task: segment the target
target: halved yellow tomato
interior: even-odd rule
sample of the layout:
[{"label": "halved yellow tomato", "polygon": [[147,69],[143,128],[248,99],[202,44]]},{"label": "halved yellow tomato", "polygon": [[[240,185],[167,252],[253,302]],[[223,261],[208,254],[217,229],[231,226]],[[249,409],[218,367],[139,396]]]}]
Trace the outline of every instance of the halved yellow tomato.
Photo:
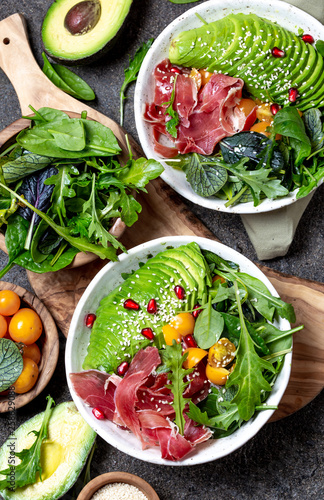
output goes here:
[{"label": "halved yellow tomato", "polygon": [[198,348],[193,347],[195,348],[189,348],[184,351],[183,354],[188,353],[188,355],[186,359],[183,364],[184,369],[189,369],[195,367],[204,357],[208,355],[208,352],[202,349],[197,347]]},{"label": "halved yellow tomato", "polygon": [[175,329],[175,328],[168,324],[167,324],[162,327],[162,333],[163,333],[166,345],[172,346],[171,345],[173,344],[173,340],[175,340],[179,344],[181,340],[181,336],[178,330]]},{"label": "halved yellow tomato", "polygon": [[206,376],[210,382],[216,385],[225,385],[225,384],[230,373],[230,371],[222,367],[214,367],[207,363],[206,368]]}]

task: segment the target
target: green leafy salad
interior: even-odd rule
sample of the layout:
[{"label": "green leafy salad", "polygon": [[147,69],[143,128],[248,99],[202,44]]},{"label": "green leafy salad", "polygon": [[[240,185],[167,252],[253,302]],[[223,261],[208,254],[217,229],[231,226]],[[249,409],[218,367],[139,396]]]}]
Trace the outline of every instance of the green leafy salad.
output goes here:
[{"label": "green leafy salad", "polygon": [[[149,425],[144,415],[158,418],[160,427],[170,428],[170,420],[174,422],[180,435],[192,444],[189,430],[194,426],[204,437],[201,442],[213,436],[217,438],[229,435],[258,412],[276,408],[267,404],[267,399],[292,345],[292,333],[303,328],[280,330],[275,320],[281,317],[292,323],[296,321],[293,307],[271,294],[263,281],[241,271],[236,263],[225,260],[209,250],[202,250],[197,243],[192,242],[175,248],[170,247],[149,259],[129,275],[124,275],[124,282],[102,299],[93,324],[86,356],[82,366],[85,371],[70,375],[78,396],[88,401],[91,393],[91,405],[102,409],[102,418],[114,420],[117,412],[118,420],[135,433],[143,442],[152,444],[146,433]],[[102,372],[113,375],[112,384],[119,381],[108,411],[103,408],[100,386],[106,387],[107,382]],[[164,452],[161,444],[162,458],[177,460],[183,457]],[[93,391],[92,378],[98,379]],[[137,384],[133,392],[132,384]]]},{"label": "green leafy salad", "polygon": [[0,154],[0,224],[5,234],[5,242],[9,257],[8,265],[0,272],[0,278],[15,264],[38,273],[60,270],[70,264],[78,252],[91,252],[103,259],[117,260],[117,250],[125,251],[124,247],[109,231],[118,217],[129,227],[137,221],[141,206],[134,197],[135,191],[144,191],[147,183],[161,174],[163,168],[157,161],[144,158],[134,159],[129,147],[129,160],[122,166],[117,159],[121,149],[112,131],[100,123],[86,118],[86,112],[79,118],[71,118],[64,112],[50,108],[40,108],[31,119],[31,126],[18,134],[14,144]]},{"label": "green leafy salad", "polygon": [[[209,23],[205,22],[201,27],[180,33],[172,39],[167,58],[154,68],[154,101],[146,105],[144,119],[152,124],[155,150],[172,167],[183,170],[192,189],[202,197],[214,196],[224,201],[225,208],[240,203],[253,202],[255,207],[264,200],[284,197],[295,191],[297,199],[307,195],[322,182],[324,175],[324,77],[323,42],[303,33],[296,34],[275,23],[256,15],[238,13]],[[169,146],[158,136],[166,136],[173,144]]]}]

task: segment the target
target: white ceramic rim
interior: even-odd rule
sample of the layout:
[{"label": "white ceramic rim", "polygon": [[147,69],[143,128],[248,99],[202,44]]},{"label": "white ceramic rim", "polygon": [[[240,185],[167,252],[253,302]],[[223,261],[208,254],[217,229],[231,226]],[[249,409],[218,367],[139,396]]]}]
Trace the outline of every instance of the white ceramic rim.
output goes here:
[{"label": "white ceramic rim", "polygon": [[207,208],[224,212],[240,214],[249,214],[262,213],[279,209],[296,202],[297,189],[285,197],[273,200],[265,199],[259,206],[254,207],[252,202],[241,204],[231,207],[225,207],[226,201],[213,197],[205,198],[196,194],[187,181],[183,172],[174,169],[160,159],[153,148],[151,125],[143,121],[143,112],[146,102],[153,102],[153,70],[157,63],[167,57],[170,41],[176,34],[184,30],[201,26],[201,22],[195,14],[198,14],[208,21],[219,19],[231,13],[254,13],[275,22],[292,31],[297,32],[299,27],[303,29],[305,33],[311,33],[315,40],[324,38],[324,26],[317,20],[297,7],[280,0],[272,0],[266,3],[262,0],[210,0],[193,7],[177,18],[162,31],[149,50],[143,62],[138,76],[135,90],[134,103],[135,121],[140,143],[145,154],[149,158],[154,158],[162,163],[165,169],[161,176],[164,181],[185,198],[196,204]]},{"label": "white ceramic rim", "polygon": [[[69,379],[69,374],[80,370],[84,358],[89,337],[89,331],[84,324],[84,318],[87,313],[95,311],[100,300],[123,281],[119,273],[133,271],[138,267],[138,263],[145,261],[148,254],[155,254],[165,249],[167,245],[177,246],[195,241],[202,248],[210,250],[229,260],[236,262],[242,270],[262,280],[273,295],[278,296],[277,292],[265,275],[248,259],[234,250],[218,242],[205,238],[186,236],[174,236],[156,239],[132,248],[128,253],[120,256],[120,261],[108,263],[95,277],[88,286],[81,298],[74,312],[70,327],[66,346],[65,363],[68,386],[73,399],[81,414],[88,423],[105,441],[119,450],[133,457],[152,463],[161,465],[184,466],[201,464],[224,457],[239,448],[255,435],[273,414],[275,410],[267,410],[259,413],[230,436],[216,440],[210,440],[197,446],[189,455],[179,462],[173,462],[160,458],[160,448],[150,448],[142,451],[140,443],[132,433],[120,429],[114,424],[106,420],[102,421],[98,420],[93,416],[90,408],[77,396]],[[274,385],[273,390],[267,401],[268,405],[278,405],[283,395],[289,380],[291,367],[292,353],[286,355],[284,365]],[[285,331],[291,328],[288,320],[280,319],[278,326]]]}]

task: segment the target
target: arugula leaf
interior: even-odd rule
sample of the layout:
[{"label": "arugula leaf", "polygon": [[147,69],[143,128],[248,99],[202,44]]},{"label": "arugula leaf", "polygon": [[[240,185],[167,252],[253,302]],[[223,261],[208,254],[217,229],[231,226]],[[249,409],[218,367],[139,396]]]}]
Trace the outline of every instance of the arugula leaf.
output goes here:
[{"label": "arugula leaf", "polygon": [[190,156],[190,160],[188,166],[186,166],[186,176],[189,183],[197,194],[204,197],[212,196],[222,189],[228,179],[227,171],[220,165],[215,162],[209,163],[209,159],[201,155],[195,153]]},{"label": "arugula leaf", "polygon": [[311,143],[306,133],[304,124],[296,108],[292,107],[284,107],[278,111],[274,117],[273,125],[274,133],[284,136],[289,138],[290,144],[295,153],[295,160],[298,165],[311,154]]},{"label": "arugula leaf", "polygon": [[154,40],[153,37],[146,42],[142,43],[135,53],[133,59],[129,58],[129,64],[128,68],[124,69],[124,81],[121,87],[120,92],[120,125],[123,126],[124,104],[124,100],[126,99],[125,92],[127,88],[131,82],[136,81],[140,68],[145,57]]},{"label": "arugula leaf", "polygon": [[297,193],[296,199],[299,199],[306,196],[317,186],[320,181],[320,180],[324,178],[324,163],[323,161],[323,166],[319,167],[317,171],[313,174],[310,177],[310,181],[309,179],[308,184],[301,187],[300,188]]},{"label": "arugula leaf", "polygon": [[322,40],[317,40],[315,46],[316,49],[323,58],[324,56],[324,41]]},{"label": "arugula leaf", "polygon": [[0,186],[7,190],[18,198],[22,203],[26,205],[43,219],[47,222],[48,225],[52,228],[61,236],[71,245],[83,252],[91,252],[97,255],[103,259],[117,260],[116,253],[113,247],[105,247],[89,242],[86,238],[78,237],[73,237],[70,232],[68,228],[61,226],[57,224],[46,214],[34,207],[26,200],[6,186],[1,183],[0,182]]},{"label": "arugula leaf", "polygon": [[177,138],[177,127],[180,122],[179,116],[176,110],[173,109],[173,105],[175,96],[175,91],[177,78],[176,74],[174,78],[173,88],[170,99],[168,102],[164,102],[163,105],[167,107],[166,108],[164,112],[165,115],[169,115],[170,116],[170,120],[169,120],[165,123],[165,127],[167,131],[173,138]]},{"label": "arugula leaf", "polygon": [[1,338],[0,341],[0,392],[1,392],[9,388],[17,379],[20,375],[22,371],[23,367],[23,361],[22,356],[17,346],[13,341],[9,339]]},{"label": "arugula leaf", "polygon": [[138,219],[138,215],[137,214],[141,212],[142,208],[141,206],[133,196],[123,193],[120,199],[120,205],[122,210],[120,216],[123,222],[129,227],[133,225]]},{"label": "arugula leaf", "polygon": [[185,382],[184,378],[194,370],[192,369],[185,370],[182,365],[188,354],[182,355],[182,346],[174,341],[171,347],[167,345],[163,353],[163,362],[170,371],[168,373],[168,379],[172,382],[168,386],[174,397],[172,405],[173,405],[175,412],[175,422],[179,429],[179,433],[183,435],[184,431],[185,421],[183,414],[186,404],[190,400],[183,398],[183,393],[186,387],[190,383],[189,381]]},{"label": "arugula leaf", "polygon": [[62,165],[56,170],[57,174],[53,175],[44,181],[44,184],[47,185],[53,186],[52,199],[52,209],[53,213],[59,213],[64,217],[66,217],[66,209],[64,199],[65,197],[72,198],[76,196],[76,192],[71,186],[73,179],[70,174],[76,175],[80,172],[72,165]]},{"label": "arugula leaf", "polygon": [[[244,319],[240,300],[237,298],[237,306],[239,314],[241,327],[241,331],[239,344],[236,355],[236,362],[234,370],[230,375],[226,383],[226,387],[230,387],[234,385],[238,387],[237,393],[229,405],[237,405],[239,416],[246,421],[250,419],[255,412],[256,406],[261,405],[261,391],[271,392],[271,387],[263,375],[263,370],[274,371],[273,365],[259,357],[255,352],[254,345],[247,328]],[[235,280],[234,285],[236,293],[238,294],[238,286]]]},{"label": "arugula leaf", "polygon": [[223,318],[220,313],[213,309],[211,302],[211,295],[209,301],[206,306],[203,310],[199,315],[196,321],[194,329],[194,335],[196,340],[199,347],[203,349],[208,349],[214,344],[218,341],[223,331],[224,326],[224,322]]},{"label": "arugula leaf", "polygon": [[46,55],[43,51],[42,56],[44,63],[42,70],[52,83],[65,92],[70,95],[79,99],[87,100],[91,100],[95,99],[95,94],[89,85],[80,77],[67,68],[59,64],[51,64],[46,56]]},{"label": "arugula leaf", "polygon": [[213,417],[209,417],[206,411],[201,411],[199,407],[195,405],[191,400],[189,406],[189,411],[187,414],[189,418],[190,418],[199,424],[214,428],[218,428],[222,429],[226,431],[233,423],[238,421],[242,421],[239,414],[238,407],[236,404],[229,403],[226,410]]},{"label": "arugula leaf", "polygon": [[[0,489],[7,488],[16,490],[16,489],[36,482],[37,473],[41,476],[42,470],[40,458],[42,442],[47,438],[48,432],[48,425],[52,410],[52,405],[54,404],[54,400],[48,395],[47,400],[48,400],[41,427],[39,431],[31,431],[35,434],[36,438],[33,444],[29,449],[25,449],[20,452],[16,452],[15,455],[22,461],[17,465],[11,465],[10,468],[0,471],[0,475],[5,475],[7,478],[0,481]],[[14,477],[15,486],[12,488],[12,477]]]},{"label": "arugula leaf", "polygon": [[99,240],[103,247],[107,249],[108,241],[115,249],[120,248],[123,252],[127,252],[126,251],[125,247],[112,235],[104,228],[98,216],[96,205],[96,185],[95,187],[96,176],[97,175],[93,174],[92,181],[92,187],[91,194],[89,200],[84,203],[83,208],[83,212],[91,215],[91,221],[88,230],[89,238],[94,237]]},{"label": "arugula leaf", "polygon": [[136,160],[132,159],[127,163],[123,169],[116,174],[117,179],[130,188],[136,188],[142,190],[144,190],[145,185],[151,180],[159,176],[164,170],[163,166],[158,162],[156,160],[143,158],[139,158]]}]

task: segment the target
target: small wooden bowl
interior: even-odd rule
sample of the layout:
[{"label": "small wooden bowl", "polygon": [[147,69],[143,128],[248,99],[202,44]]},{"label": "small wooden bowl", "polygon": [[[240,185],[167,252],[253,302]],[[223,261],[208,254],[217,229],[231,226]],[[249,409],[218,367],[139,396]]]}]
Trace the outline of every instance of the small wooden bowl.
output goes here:
[{"label": "small wooden bowl", "polygon": [[[14,143],[17,135],[20,131],[26,128],[30,125],[30,121],[24,118],[20,118],[4,129],[0,133],[0,146],[2,151]],[[70,265],[65,268],[76,268],[88,264],[99,258],[94,253],[86,252],[79,252],[74,258]],[[117,218],[109,231],[116,239],[120,239],[126,228],[126,224],[119,218]],[[6,247],[4,234],[0,233],[0,249],[6,253],[8,253]],[[80,114],[72,112],[65,111],[71,118],[80,117]],[[121,155],[125,154],[127,151],[122,151]]]},{"label": "small wooden bowl", "polygon": [[[51,315],[47,309],[39,299],[35,295],[21,287],[8,282],[0,281],[0,290],[11,290],[15,292],[20,296],[22,305],[27,306],[35,310],[42,320],[43,326],[43,331],[41,336],[37,343],[39,344],[42,356],[39,366],[39,375],[36,383],[32,389],[24,394],[17,394],[11,403],[10,410],[20,408],[28,403],[41,393],[48,383],[53,374],[57,364],[59,352],[59,340],[56,325]],[[0,396],[0,414],[9,411],[8,405],[9,401],[7,396]]]},{"label": "small wooden bowl", "polygon": [[146,481],[139,477],[135,475],[129,473],[121,472],[109,472],[111,473],[106,473],[99,476],[90,481],[82,490],[76,500],[91,500],[96,491],[97,491],[102,487],[108,484],[115,483],[124,483],[135,486],[137,488],[146,496],[148,500],[159,500],[159,498],[155,491]]}]

